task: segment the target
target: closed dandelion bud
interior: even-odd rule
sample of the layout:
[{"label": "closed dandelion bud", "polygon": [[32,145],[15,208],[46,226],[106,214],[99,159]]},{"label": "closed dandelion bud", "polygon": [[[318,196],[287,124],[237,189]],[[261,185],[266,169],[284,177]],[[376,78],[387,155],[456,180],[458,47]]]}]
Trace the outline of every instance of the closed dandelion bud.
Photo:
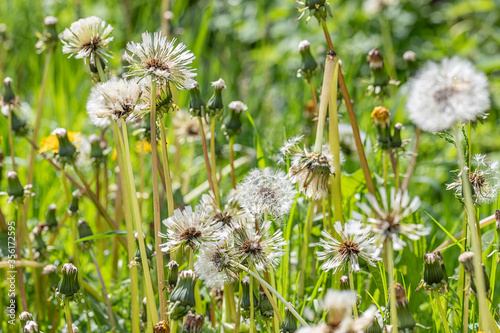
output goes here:
[{"label": "closed dandelion bud", "polygon": [[321,25],[321,21],[326,19],[328,15],[332,16],[331,10],[326,0],[306,0],[304,1],[297,1],[301,4],[306,6],[302,8],[297,9],[302,13],[298,19],[301,19],[305,15],[306,11],[309,11],[309,15],[306,19],[306,23],[311,19],[309,18],[315,17]]},{"label": "closed dandelion bud", "polygon": [[259,305],[260,311],[262,316],[266,318],[272,318],[274,313],[274,310],[270,301],[267,297],[267,296],[262,286],[259,286],[259,290],[260,306]]},{"label": "closed dandelion bud", "polygon": [[[247,275],[247,277],[243,278],[241,282],[242,289],[241,294],[241,304],[242,314],[245,318],[249,318],[251,304],[250,299],[250,279]],[[258,304],[258,300],[255,295],[251,295],[253,296],[253,302],[254,308],[257,308]]]},{"label": "closed dandelion bud", "polygon": [[305,81],[310,81],[312,77],[316,74],[317,68],[317,64],[315,60],[310,51],[310,43],[306,40],[304,40],[299,43],[298,48],[302,58],[301,66],[297,73],[297,77],[304,77]]},{"label": "closed dandelion bud", "polygon": [[23,326],[29,321],[33,320],[33,315],[30,313],[26,311],[23,311],[18,317],[21,322],[22,326]]},{"label": "closed dandelion bud", "polygon": [[443,281],[447,283],[448,283],[448,276],[444,262],[441,252],[436,252],[436,254],[438,258],[442,271],[443,275]]},{"label": "closed dandelion bud", "polygon": [[89,140],[91,145],[90,156],[93,162],[97,164],[98,165],[105,161],[106,155],[105,157],[106,142],[99,137],[98,135],[94,134],[89,137]]},{"label": "closed dandelion bud", "polygon": [[61,271],[62,275],[61,279],[57,288],[57,295],[62,298],[63,302],[66,299],[72,300],[76,296],[80,289],[80,286],[78,280],[78,272],[77,267],[70,263],[63,264],[63,266]]},{"label": "closed dandelion bud", "polygon": [[16,96],[13,90],[12,85],[13,80],[9,77],[8,77],[4,79],[4,88],[3,101],[4,105],[7,104],[16,104]]},{"label": "closed dandelion bud", "polygon": [[240,134],[242,131],[241,112],[246,111],[248,108],[243,102],[239,101],[232,101],[229,105],[230,113],[229,111],[229,116],[224,124],[226,133],[230,137],[232,137]]},{"label": "closed dandelion bud", "polygon": [[424,262],[425,260],[423,278],[428,288],[434,289],[440,285],[444,282],[444,278],[442,269],[439,260],[438,256],[436,254],[431,252],[424,255]]},{"label": "closed dandelion bud", "polygon": [[11,109],[11,113],[12,119],[11,117],[12,125],[12,130],[13,134],[20,137],[26,135],[29,131],[29,127],[26,121],[27,120],[22,119],[12,110]]},{"label": "closed dandelion bud", "polygon": [[35,226],[32,231],[34,241],[33,246],[36,251],[40,251],[46,249],[46,244],[43,239],[41,233],[43,226],[43,224],[38,224],[40,225]]},{"label": "closed dandelion bud", "polygon": [[59,146],[58,150],[57,155],[59,159],[63,164],[65,163],[72,164],[75,160],[77,152],[75,146],[71,142],[68,137],[66,129],[62,128],[57,128],[51,133],[56,136],[59,142]]},{"label": "closed dandelion bud", "polygon": [[176,320],[180,319],[186,315],[190,309],[194,307],[196,303],[195,302],[194,288],[197,280],[197,276],[191,269],[186,271],[181,271],[176,285],[170,296],[169,314],[172,319]]},{"label": "closed dandelion bud", "polygon": [[474,270],[473,261],[474,253],[469,251],[465,251],[467,252],[463,252],[458,258],[459,262],[461,263],[464,268],[465,272],[470,273],[468,274],[473,274]]},{"label": "closed dandelion bud", "polygon": [[204,319],[203,315],[199,314],[195,314],[191,311],[190,310],[186,316],[183,327],[183,332],[188,333],[201,333],[203,327]]},{"label": "closed dandelion bud", "polygon": [[207,103],[207,112],[209,117],[216,117],[220,119],[222,116],[224,108],[222,97],[222,90],[226,88],[225,81],[221,77],[219,80],[212,82],[212,87],[214,87],[214,93]]},{"label": "closed dandelion bud", "polygon": [[402,146],[401,131],[403,129],[403,125],[400,123],[396,123],[394,127],[394,133],[392,137],[391,144],[393,148],[399,148]]},{"label": "closed dandelion bud", "polygon": [[[483,273],[484,282],[486,290],[486,294],[488,294],[490,290],[490,281],[484,265],[485,264],[481,264]],[[471,289],[475,292],[473,293],[477,294],[477,289],[476,285],[475,280],[477,277],[474,276],[471,280]]]},{"label": "closed dandelion bud", "polygon": [[[77,224],[79,236],[80,239],[94,235],[89,225],[85,220],[82,219],[78,221],[78,226]],[[92,243],[92,241],[85,241],[81,243],[83,250],[85,250],[89,249]]]},{"label": "closed dandelion bud", "polygon": [[408,304],[408,300],[404,289],[402,285],[396,282],[395,283],[396,296],[397,314],[397,318],[399,330],[403,332],[412,332],[416,325],[415,321],[409,310]]},{"label": "closed dandelion bud", "polygon": [[147,324],[147,299],[145,296],[142,301],[142,306],[141,319],[142,323]]},{"label": "closed dandelion bud", "polygon": [[350,288],[350,284],[349,277],[345,275],[344,275],[340,277],[340,290],[349,290]]},{"label": "closed dandelion bud", "polygon": [[37,322],[33,321],[34,320],[30,320],[25,323],[23,328],[23,332],[30,333],[38,333],[40,332],[39,329]]},{"label": "closed dandelion bud", "polygon": [[79,190],[75,190],[72,194],[72,200],[68,208],[68,211],[70,215],[73,215],[78,213],[79,209],[79,201],[81,198],[81,193]]},{"label": "closed dandelion bud", "polygon": [[191,98],[190,100],[189,111],[192,117],[200,117],[204,115],[205,111],[205,103],[202,98],[200,93],[199,86],[197,82],[194,82],[190,89],[189,88]]},{"label": "closed dandelion bud", "polygon": [[169,269],[167,277],[167,288],[169,292],[173,292],[172,291],[176,285],[178,278],[178,269],[179,265],[178,264],[174,259],[167,264],[168,269]]},{"label": "closed dandelion bud", "polygon": [[365,333],[381,333],[383,332],[381,327],[380,327],[379,323],[377,319],[374,319],[372,323],[365,331]]},{"label": "closed dandelion bud", "polygon": [[286,306],[285,309],[285,313],[283,321],[281,327],[280,332],[285,333],[292,333],[296,332],[298,328],[296,319],[295,317]]},{"label": "closed dandelion bud", "polygon": [[46,265],[42,270],[42,275],[47,275],[48,281],[51,288],[51,289],[55,289],[57,286],[59,281],[59,277],[57,271],[58,271],[57,266],[56,266],[52,264],[48,264],[50,265]]},{"label": "closed dandelion bud", "polygon": [[24,196],[24,189],[20,182],[19,178],[18,177],[17,172],[13,171],[9,171],[7,174],[8,184],[8,190],[7,192],[10,197],[14,199],[22,199]]},{"label": "closed dandelion bud", "polygon": [[382,54],[378,48],[373,48],[375,49],[370,50],[367,56],[367,60],[369,63],[370,68],[373,70],[378,70],[383,68],[384,67],[383,58]]},{"label": "closed dandelion bud", "polygon": [[46,225],[49,229],[50,230],[54,230],[56,227],[57,229],[58,221],[58,220],[56,216],[56,205],[53,203],[48,206],[45,217],[45,221]]},{"label": "closed dandelion bud", "polygon": [[154,325],[153,330],[154,333],[169,333],[170,331],[170,329],[167,322],[165,321],[161,321]]}]

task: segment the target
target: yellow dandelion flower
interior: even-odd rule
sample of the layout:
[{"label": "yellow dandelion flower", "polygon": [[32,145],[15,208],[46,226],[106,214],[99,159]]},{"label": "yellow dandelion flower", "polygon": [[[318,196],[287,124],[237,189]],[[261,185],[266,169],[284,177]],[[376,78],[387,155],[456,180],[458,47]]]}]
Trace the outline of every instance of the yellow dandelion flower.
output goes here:
[{"label": "yellow dandelion flower", "polygon": [[150,153],[151,151],[151,146],[150,142],[145,139],[143,139],[139,141],[136,141],[135,150],[136,152],[141,154]]},{"label": "yellow dandelion flower", "polygon": [[371,117],[376,124],[380,126],[385,127],[389,125],[390,123],[390,114],[388,109],[382,106],[379,106],[375,107],[371,114]]},{"label": "yellow dandelion flower", "polygon": [[[58,152],[59,145],[59,141],[56,135],[52,134],[42,139],[41,144],[39,149],[39,153],[42,153],[50,150],[54,153]],[[67,131],[68,139],[69,139],[71,143],[79,142],[81,141],[80,132],[75,132],[69,131],[68,133]],[[77,144],[75,146],[78,148]]]},{"label": "yellow dandelion flower", "polygon": [[113,161],[116,161],[117,159],[117,150],[115,149],[114,148],[111,156],[111,160]]}]

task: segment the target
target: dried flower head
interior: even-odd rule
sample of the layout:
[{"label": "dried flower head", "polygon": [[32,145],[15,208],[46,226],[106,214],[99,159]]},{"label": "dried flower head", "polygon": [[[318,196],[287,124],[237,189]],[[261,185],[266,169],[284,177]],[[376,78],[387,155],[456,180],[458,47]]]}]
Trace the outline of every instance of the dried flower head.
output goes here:
[{"label": "dried flower head", "polygon": [[237,278],[237,269],[235,265],[236,255],[232,243],[232,239],[224,239],[217,242],[210,242],[201,247],[196,261],[194,265],[195,271],[204,282],[207,287],[214,288],[220,288],[227,284],[234,282]]},{"label": "dried flower head", "polygon": [[375,49],[370,50],[367,56],[367,60],[371,69],[380,69],[384,66],[382,53],[380,52],[378,48],[373,48]]},{"label": "dried flower head", "polygon": [[165,234],[160,233],[160,237],[168,239],[166,243],[160,245],[163,252],[173,251],[179,248],[188,246],[194,249],[198,247],[203,243],[207,241],[212,241],[217,239],[218,235],[219,224],[212,224],[212,217],[204,210],[200,206],[196,206],[194,211],[189,205],[182,211],[178,209],[174,210],[174,215],[164,220],[163,223],[167,228],[167,233]]},{"label": "dried flower head", "polygon": [[181,111],[174,113],[172,120],[173,125],[176,138],[178,138],[182,143],[187,142],[191,142],[195,141],[200,140],[201,136],[201,132],[200,123],[196,118],[191,117],[188,113],[183,110],[179,110]]},{"label": "dried flower head", "polygon": [[366,261],[369,265],[376,266],[375,262],[381,259],[376,256],[375,238],[371,236],[371,230],[363,226],[362,222],[351,220],[342,225],[339,221],[335,223],[335,229],[340,237],[341,241],[337,240],[333,237],[325,230],[321,231],[324,238],[320,239],[319,246],[323,247],[323,250],[317,252],[318,259],[326,261],[320,266],[324,270],[328,270],[332,269],[335,274],[341,268],[349,264],[352,272],[356,272],[360,271],[359,260],[360,258]]},{"label": "dried flower head", "polygon": [[263,216],[266,213],[275,218],[279,218],[288,213],[290,210],[296,193],[291,182],[284,172],[268,168],[263,169],[265,170],[255,169],[249,172],[237,187],[239,194],[239,203],[247,212],[255,217]]},{"label": "dried flower head", "polygon": [[288,243],[283,239],[281,230],[277,230],[271,237],[269,234],[269,230],[271,225],[271,221],[264,221],[259,230],[255,230],[253,223],[247,220],[243,220],[234,228],[233,232],[236,255],[240,262],[245,261],[250,265],[252,265],[258,270],[266,270],[269,265],[274,267],[278,265],[280,260],[284,253],[283,247]]},{"label": "dried flower head", "polygon": [[379,203],[376,197],[368,193],[366,197],[368,204],[364,203],[358,203],[358,207],[366,214],[366,221],[372,224],[372,230],[376,237],[378,246],[390,239],[393,243],[394,250],[402,250],[406,243],[399,237],[403,235],[407,237],[411,240],[417,240],[421,237],[429,234],[429,229],[420,224],[403,223],[404,219],[416,211],[420,205],[420,200],[417,196],[412,200],[407,192],[396,191],[396,188],[391,188],[389,197],[385,188],[381,187],[379,191],[381,201]]},{"label": "dried flower head", "polygon": [[77,59],[84,59],[84,63],[88,58],[92,66],[97,66],[96,60],[102,60],[107,61],[106,58],[111,56],[108,50],[108,44],[115,38],[109,36],[113,30],[113,27],[101,19],[95,16],[84,18],[72,23],[70,27],[65,29],[59,36],[63,45],[63,53],[70,54],[69,57],[73,56]]},{"label": "dried flower head", "polygon": [[241,209],[238,204],[238,194],[235,190],[231,190],[225,198],[225,204],[221,209],[215,200],[211,195],[203,194],[199,205],[204,208],[211,217],[214,225],[220,225],[220,231],[225,234],[230,234],[232,230],[237,224],[239,220],[250,218],[247,212]]},{"label": "dried flower head", "polygon": [[115,120],[120,119],[126,119],[142,113],[143,105],[139,103],[142,92],[141,87],[137,81],[114,78],[106,82],[95,85],[92,89],[91,94],[87,103],[87,113],[94,124],[97,118],[101,118],[110,117]]},{"label": "dried flower head", "polygon": [[142,43],[128,42],[127,49],[131,54],[126,53],[123,58],[130,63],[130,71],[127,75],[133,75],[142,78],[148,76],[160,83],[171,83],[179,89],[183,89],[193,84],[196,74],[190,65],[195,58],[194,54],[190,51],[186,49],[186,45],[182,43],[176,44],[176,38],[169,40],[159,32],[151,33],[146,32],[142,34]]},{"label": "dried flower head", "polygon": [[36,322],[32,320],[28,320],[23,327],[23,332],[30,333],[36,333],[40,332],[39,329],[37,322]]},{"label": "dried flower head", "polygon": [[[474,203],[479,206],[482,203],[488,204],[496,201],[500,190],[500,163],[495,160],[490,160],[485,154],[477,154],[473,156],[476,167],[473,172],[468,170],[469,174],[469,178],[473,191]],[[462,186],[461,173],[459,173],[457,178],[452,183],[447,185],[447,190],[454,190],[457,197],[462,198]]]},{"label": "dried flower head", "polygon": [[486,111],[490,108],[490,102],[488,88],[488,80],[485,74],[476,70],[470,62],[456,57],[443,59],[441,63],[429,62],[418,72],[415,78],[411,80],[407,105],[410,119],[424,131],[435,132],[448,129],[456,124],[475,120],[484,116]]}]

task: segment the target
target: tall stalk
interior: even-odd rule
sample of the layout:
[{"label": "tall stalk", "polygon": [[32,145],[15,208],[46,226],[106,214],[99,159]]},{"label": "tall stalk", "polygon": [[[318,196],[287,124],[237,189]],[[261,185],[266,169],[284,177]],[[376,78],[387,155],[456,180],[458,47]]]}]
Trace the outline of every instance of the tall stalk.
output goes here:
[{"label": "tall stalk", "polygon": [[96,269],[97,274],[103,290],[103,294],[107,308],[111,324],[111,328],[113,332],[116,332],[116,324],[114,316],[112,310],[110,301],[108,295],[107,289],[98,263],[92,250],[90,250],[90,255]]},{"label": "tall stalk", "polygon": [[[213,194],[215,199],[217,200],[217,198],[213,181],[212,173],[213,171],[210,164],[210,160],[208,154],[208,147],[207,147],[205,131],[204,132],[202,117],[198,117],[200,128],[201,137],[204,155],[205,164],[207,172],[207,179],[209,184],[210,190],[211,190]],[[218,206],[220,204],[216,201]]]},{"label": "tall stalk", "polygon": [[218,180],[217,175],[216,162],[215,141],[215,117],[212,117],[211,122],[211,130],[210,143],[211,159],[211,163],[213,182],[214,189],[215,193],[214,194],[217,205],[220,206],[219,195]]},{"label": "tall stalk", "polygon": [[394,278],[394,256],[393,243],[391,238],[388,238],[384,244],[384,249],[385,255],[384,259],[386,259],[385,267],[387,267],[388,279],[388,284],[390,299],[390,312],[391,322],[393,329],[394,333],[399,333],[398,327],[397,304],[395,287]]},{"label": "tall stalk", "polygon": [[67,322],[67,329],[68,333],[73,333],[73,327],[71,319],[70,302],[67,300],[64,301],[64,302],[66,322]]},{"label": "tall stalk", "polygon": [[234,136],[231,136],[229,139],[229,153],[231,172],[231,184],[233,189],[236,188],[236,176],[234,164]]},{"label": "tall stalk", "polygon": [[467,213],[467,221],[471,235],[470,236],[472,248],[474,255],[473,259],[474,271],[474,280],[477,290],[480,322],[479,330],[483,330],[486,332],[497,332],[498,328],[496,324],[494,324],[491,315],[488,311],[488,306],[486,300],[486,290],[485,283],[481,261],[482,250],[477,229],[476,222],[477,218],[472,197],[472,192],[468,173],[468,169],[466,169],[465,161],[458,130],[456,126],[452,126],[452,130],[457,152],[459,165],[461,172],[463,195]]},{"label": "tall stalk", "polygon": [[8,139],[10,152],[11,156],[12,166],[12,170],[15,171],[17,170],[15,159],[14,146],[13,139],[12,120],[12,113],[13,111],[9,109],[8,112]]}]

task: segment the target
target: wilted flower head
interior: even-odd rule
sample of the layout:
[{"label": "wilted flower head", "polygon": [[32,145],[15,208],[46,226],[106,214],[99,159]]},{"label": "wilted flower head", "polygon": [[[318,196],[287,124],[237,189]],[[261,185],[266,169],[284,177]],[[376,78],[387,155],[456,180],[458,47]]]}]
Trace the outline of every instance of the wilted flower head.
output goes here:
[{"label": "wilted flower head", "polygon": [[239,194],[239,202],[242,207],[255,217],[259,217],[267,213],[271,216],[277,218],[281,217],[289,212],[295,196],[295,191],[292,184],[284,172],[268,168],[263,169],[265,170],[255,169],[249,172],[237,187]]},{"label": "wilted flower head", "polygon": [[77,59],[84,59],[85,63],[88,58],[92,66],[97,66],[96,61],[101,59],[107,62],[106,58],[111,56],[108,51],[108,45],[115,37],[109,37],[114,28],[101,19],[95,16],[90,16],[92,17],[83,18],[73,23],[60,34],[60,38],[63,45],[63,53],[70,53],[69,57],[73,56]]},{"label": "wilted flower head", "polygon": [[58,36],[56,26],[58,19],[52,16],[48,16],[44,18],[45,30],[43,34],[38,32],[36,34],[39,39],[35,46],[37,50],[37,53],[41,53],[48,48],[50,51],[54,50],[58,42]]},{"label": "wilted flower head", "polygon": [[375,49],[370,50],[367,56],[367,60],[371,69],[379,69],[383,67],[384,66],[382,54],[378,48],[373,48]]},{"label": "wilted flower head", "polygon": [[415,78],[411,80],[407,105],[410,119],[424,131],[434,132],[448,129],[456,124],[475,120],[479,117],[483,117],[490,106],[488,87],[488,80],[485,74],[476,70],[470,62],[456,57],[443,59],[441,63],[429,62],[418,72]]},{"label": "wilted flower head", "polygon": [[37,333],[39,332],[39,328],[37,322],[33,321],[34,320],[30,320],[26,322],[26,323],[23,327],[23,332],[30,333]]},{"label": "wilted flower head", "polygon": [[240,261],[246,261],[249,265],[253,265],[258,270],[266,270],[269,265],[274,267],[278,265],[280,260],[284,253],[283,247],[288,243],[283,239],[281,230],[277,230],[271,237],[269,234],[269,230],[271,225],[271,221],[264,221],[257,232],[252,222],[243,220],[233,229],[234,243],[236,254]]},{"label": "wilted flower head", "polygon": [[[473,158],[477,166],[473,172],[468,169],[464,172],[469,172],[469,179],[473,190],[474,204],[479,205],[482,203],[488,204],[497,200],[498,195],[500,188],[500,163],[495,160],[491,160],[485,155],[481,154],[477,154],[473,156]],[[462,197],[462,186],[461,173],[459,173],[458,178],[452,183],[447,185],[447,190],[454,190],[457,197]]]},{"label": "wilted flower head", "polygon": [[376,266],[374,262],[380,260],[376,255],[375,242],[375,238],[371,236],[371,229],[364,227],[360,221],[351,220],[343,225],[339,222],[335,222],[335,229],[341,239],[340,243],[325,230],[321,231],[324,238],[320,239],[319,246],[323,247],[323,250],[317,252],[318,260],[326,260],[321,267],[324,271],[332,269],[334,274],[344,266],[350,264],[352,273],[360,271],[359,258],[365,260],[369,265]]},{"label": "wilted flower head", "polygon": [[199,205],[211,216],[213,225],[220,225],[220,231],[227,234],[230,234],[232,230],[237,224],[239,220],[249,218],[249,215],[238,206],[238,195],[236,190],[231,190],[225,198],[226,203],[221,209],[215,200],[211,195],[203,194]]},{"label": "wilted flower head", "polygon": [[33,320],[33,316],[30,312],[24,311],[18,316],[18,317],[21,322],[23,325],[28,321]]},{"label": "wilted flower head", "polygon": [[87,112],[93,124],[97,118],[104,118],[110,116],[115,120],[120,119],[126,119],[130,116],[141,114],[143,106],[139,104],[139,100],[142,94],[142,89],[138,82],[134,80],[130,80],[114,78],[106,82],[98,84],[93,87],[91,94],[87,103]]},{"label": "wilted flower head", "polygon": [[402,250],[406,243],[399,237],[403,235],[407,237],[411,240],[417,240],[422,236],[429,234],[429,230],[420,224],[403,223],[404,219],[416,211],[420,205],[420,200],[417,196],[412,200],[407,192],[396,191],[396,188],[391,188],[389,197],[384,186],[379,191],[381,202],[379,203],[376,197],[369,193],[365,195],[368,203],[358,203],[359,208],[366,214],[366,221],[372,224],[372,230],[376,237],[379,246],[388,240],[392,239],[394,250]]},{"label": "wilted flower head", "polygon": [[217,242],[208,242],[201,248],[194,265],[195,271],[204,282],[207,287],[216,288],[221,288],[224,284],[234,282],[237,278],[237,269],[235,266],[236,255],[232,243],[232,239],[223,239]]},{"label": "wilted flower head", "polygon": [[163,252],[173,251],[182,246],[189,246],[193,249],[199,247],[203,242],[215,240],[218,236],[217,232],[220,227],[219,223],[216,225],[212,224],[211,216],[204,210],[200,206],[196,206],[194,211],[189,205],[182,211],[178,209],[174,210],[174,215],[164,220],[163,223],[167,228],[167,233],[159,236],[168,239],[166,243],[160,245]]},{"label": "wilted flower head", "polygon": [[181,110],[175,113],[172,119],[172,123],[174,128],[176,138],[177,138],[182,142],[192,142],[201,139],[201,132],[200,123],[197,119],[190,116],[187,112]]},{"label": "wilted flower head", "polygon": [[142,43],[128,42],[127,49],[131,54],[126,53],[123,58],[130,63],[130,71],[128,75],[134,75],[143,78],[148,76],[160,83],[172,83],[179,89],[183,89],[193,84],[196,74],[190,65],[195,58],[194,54],[190,51],[186,49],[186,45],[182,43],[175,45],[176,38],[169,40],[159,32],[151,33],[146,32],[142,34]]}]

